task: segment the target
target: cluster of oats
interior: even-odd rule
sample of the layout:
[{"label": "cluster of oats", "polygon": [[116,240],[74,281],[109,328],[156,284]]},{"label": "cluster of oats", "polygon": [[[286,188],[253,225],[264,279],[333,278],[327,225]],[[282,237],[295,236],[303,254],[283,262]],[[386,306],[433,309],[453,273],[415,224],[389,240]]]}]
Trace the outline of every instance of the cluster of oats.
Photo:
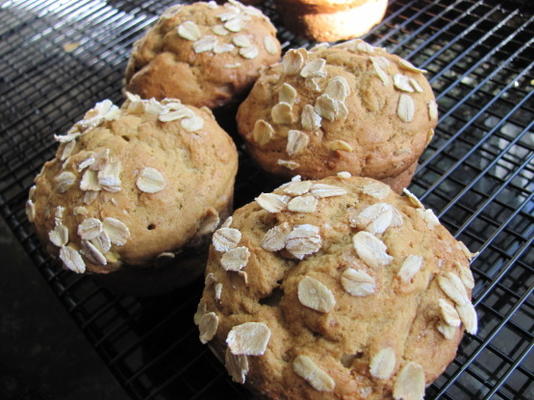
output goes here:
[{"label": "cluster of oats", "polygon": [[182,128],[190,132],[196,132],[203,128],[204,124],[203,118],[198,115],[190,107],[186,106],[178,99],[168,98],[164,99],[160,102],[153,98],[148,100],[142,99],[137,95],[127,92],[126,96],[129,102],[127,106],[127,110],[132,113],[144,113],[157,115],[160,122],[170,122],[179,120]]},{"label": "cluster of oats", "polygon": [[[248,364],[248,356],[262,356],[265,352],[271,336],[271,329],[264,322],[246,322],[235,326],[229,331],[226,339],[227,347],[225,358],[225,365],[230,375],[236,382],[244,383],[249,369]],[[225,271],[232,271],[243,275],[246,283],[246,274],[242,270],[247,264],[250,253],[246,246],[238,246],[242,236],[239,230],[231,227],[233,217],[229,217],[213,235],[212,240],[212,245],[217,252],[222,253],[220,264]],[[219,318],[217,314],[207,310],[205,303],[200,302],[194,320],[199,329],[199,338],[202,343],[206,343],[215,337],[219,323]],[[208,273],[205,279],[206,288],[213,286],[215,300],[220,301],[223,288],[223,284],[219,281],[214,273]]]},{"label": "cluster of oats", "polygon": [[[359,209],[347,209],[348,225],[358,231],[351,237],[355,254],[363,263],[360,268],[352,266],[340,271],[339,284],[349,296],[362,297],[377,294],[378,286],[374,272],[390,267],[395,260],[389,253],[386,243],[382,240],[389,230],[403,225],[405,216],[393,205],[385,201],[392,192],[388,186],[379,182],[366,181],[358,187],[358,191],[379,201]],[[437,283],[447,298],[438,298],[439,320],[436,329],[447,339],[455,338],[462,323],[469,333],[476,334],[477,320],[475,309],[468,298],[468,291],[474,287],[474,281],[469,266],[455,263],[456,270],[437,274]],[[343,187],[311,181],[303,181],[297,176],[289,182],[281,186],[276,193],[264,193],[256,198],[256,203],[268,213],[298,212],[303,213],[315,213],[322,198],[347,195],[347,190]],[[385,346],[370,356],[369,373],[375,380],[387,380],[393,378],[393,398],[398,399],[423,399],[425,389],[425,374],[422,366],[414,361],[404,360],[397,354],[398,349]],[[249,371],[249,357],[264,355],[271,336],[270,328],[264,322],[246,322],[234,326],[227,335],[225,361],[227,370],[236,382],[244,383]],[[287,222],[282,222],[267,230],[259,246],[270,252],[278,252],[282,256],[289,254],[296,259],[301,260],[319,251],[323,245],[319,227],[309,224],[291,225]],[[213,236],[214,249],[223,254],[220,260],[221,266],[228,271],[242,271],[248,259],[248,249],[239,246],[243,236],[240,231],[231,227],[231,218]],[[304,276],[297,282],[297,298],[301,305],[322,314],[334,312],[336,305],[335,291],[325,282],[310,276]],[[297,354],[291,364],[293,371],[318,392],[333,392],[337,383],[321,366],[321,362],[306,354]],[[401,259],[396,277],[407,292],[414,289],[412,284],[416,276],[424,267],[424,256],[412,254]],[[200,340],[204,343],[212,339],[216,333],[219,321],[217,314],[207,310],[202,301],[194,318],[200,330]],[[439,222],[431,210],[425,209],[419,199],[409,191],[405,191],[408,201],[429,229],[434,229]],[[206,287],[214,285],[215,299],[219,302],[222,285],[211,272],[206,278]],[[470,259],[474,256],[460,241],[458,247]],[[349,179],[351,174],[340,172],[338,179]]]},{"label": "cluster of oats", "polygon": [[[63,162],[61,172],[53,178],[54,190],[60,194],[66,193],[74,187],[78,187],[83,194],[82,199],[83,205],[77,205],[72,208],[72,214],[87,216],[89,212],[86,206],[94,202],[101,192],[115,193],[122,190],[121,182],[122,163],[111,154],[111,150],[106,148],[95,151],[86,151],[84,158],[75,165],[70,160],[76,146],[77,138],[108,121],[116,120],[121,114],[121,110],[108,99],[98,103],[64,135],[56,135],[55,139],[63,146],[59,153],[59,160]],[[88,217],[78,226],[77,233],[80,238],[81,248],[78,250],[69,244],[69,231],[58,216],[59,210],[56,214],[54,229],[48,234],[52,244],[60,248],[59,256],[66,268],[79,273],[85,272],[86,266],[84,258],[97,265],[107,265],[108,261],[105,254],[109,252],[112,245],[123,246],[130,235],[128,227],[117,218],[104,218],[101,222],[98,218]],[[145,100],[134,94],[126,93],[128,101],[125,111],[135,114],[140,113],[155,114],[162,123],[179,120],[182,128],[193,133],[203,127],[205,121],[190,108],[185,106],[178,99],[166,99],[160,102],[154,99]],[[155,168],[146,166],[139,169],[136,176],[135,185],[139,191],[150,194],[156,193],[166,188],[166,180],[162,172]],[[26,204],[26,213],[30,222],[34,221],[36,211],[33,199],[35,192],[35,186],[31,188],[29,198]],[[58,207],[62,216],[65,211],[65,207]],[[206,221],[206,226],[210,224],[214,221]],[[116,204],[115,200],[111,199],[112,204]]]},{"label": "cluster of oats", "polygon": [[[374,47],[360,40],[356,39],[339,45],[340,46],[355,51],[363,52],[369,54],[372,66],[374,71],[385,87],[392,85],[400,94],[397,106],[397,115],[400,120],[404,122],[412,122],[416,111],[415,103],[412,97],[413,93],[421,93],[424,91],[422,86],[416,79],[401,73],[396,73],[392,74],[388,72],[392,62],[386,58],[377,54]],[[399,69],[415,73],[426,73],[426,71],[418,68],[406,60],[400,58],[397,65]],[[427,103],[428,116],[430,120],[437,120],[438,116],[437,102],[433,100]]]},{"label": "cluster of oats", "polygon": [[[341,75],[329,76],[326,70],[326,60],[322,58],[310,57],[310,53],[329,47],[327,43],[313,47],[310,51],[303,48],[289,50],[282,59],[282,77],[297,77],[303,80],[304,87],[318,94],[313,104],[302,104],[300,116],[294,110],[294,105],[300,102],[298,91],[288,82],[284,82],[277,93],[278,101],[272,108],[270,114],[270,122],[260,119],[256,121],[252,133],[252,140],[260,146],[266,146],[276,135],[276,126],[300,125],[298,129],[288,129],[286,151],[289,157],[300,154],[309,146],[312,134],[321,128],[324,120],[332,122],[344,120],[348,115],[346,99],[352,92],[347,78]],[[378,53],[378,49],[358,39],[334,46],[367,54],[374,70],[384,86],[393,86],[400,94],[397,109],[397,115],[404,122],[412,122],[415,112],[415,103],[411,95],[425,91],[416,79],[401,73],[390,74],[389,70],[393,65],[392,61]],[[324,144],[332,151],[354,152],[353,145],[343,140],[334,140]],[[399,59],[397,67],[402,70],[421,73],[426,71],[418,69],[406,60]],[[427,105],[430,120],[437,120],[437,103],[431,100]],[[277,164],[292,170],[300,167],[296,161],[279,159]]]},{"label": "cluster of oats", "polygon": [[[193,42],[192,47],[195,53],[208,53],[213,54],[232,53],[237,54],[246,59],[255,59],[259,54],[259,50],[253,39],[252,35],[245,34],[240,32],[247,27],[247,23],[254,17],[266,18],[260,11],[252,6],[245,6],[238,2],[231,0],[221,7],[214,2],[207,3],[211,8],[224,10],[217,16],[220,23],[209,27],[209,34],[203,34],[201,29],[195,21],[188,20],[181,23],[177,28],[177,34],[184,39]],[[275,39],[271,36],[264,36],[262,45],[268,54],[276,54],[278,47]],[[236,68],[241,65],[238,63],[224,65],[228,68]]]},{"label": "cluster of oats", "polygon": [[[55,210],[54,227],[48,234],[51,243],[59,248],[59,257],[67,269],[77,273],[81,273],[85,272],[86,266],[83,256],[94,264],[103,266],[107,265],[107,257],[104,255],[110,251],[112,245],[121,246],[125,244],[130,236],[129,228],[121,221],[115,218],[109,217],[100,220],[96,218],[86,218],[78,225],[76,233],[79,237],[81,241],[81,250],[69,244],[69,229],[63,223],[65,208],[59,205]],[[76,212],[80,214],[84,213],[83,207],[77,207]]]}]

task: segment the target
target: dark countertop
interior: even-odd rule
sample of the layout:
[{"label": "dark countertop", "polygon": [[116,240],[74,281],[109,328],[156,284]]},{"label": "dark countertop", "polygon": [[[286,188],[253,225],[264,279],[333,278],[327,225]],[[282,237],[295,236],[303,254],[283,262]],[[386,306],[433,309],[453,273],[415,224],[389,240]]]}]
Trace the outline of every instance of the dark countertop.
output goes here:
[{"label": "dark countertop", "polygon": [[112,399],[117,400],[129,398],[70,317],[32,262],[14,237],[3,219],[0,219],[0,246],[2,278],[0,284],[0,399],[5,400],[75,399],[80,400]]}]

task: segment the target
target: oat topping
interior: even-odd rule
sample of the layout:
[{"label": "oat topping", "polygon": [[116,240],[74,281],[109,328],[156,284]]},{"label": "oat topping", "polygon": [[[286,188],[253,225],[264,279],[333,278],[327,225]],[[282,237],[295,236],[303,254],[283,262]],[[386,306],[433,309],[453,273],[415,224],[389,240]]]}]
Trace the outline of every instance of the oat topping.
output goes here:
[{"label": "oat topping", "polygon": [[458,305],[461,305],[469,302],[466,290],[460,278],[455,274],[451,272],[446,272],[446,273],[437,277],[438,283],[440,287],[446,295]]},{"label": "oat topping", "polygon": [[226,252],[236,247],[240,241],[242,236],[240,231],[236,229],[227,227],[223,227],[214,232],[212,239],[212,243],[216,251],[222,252]]},{"label": "oat topping", "polygon": [[460,263],[456,262],[455,266],[459,274],[459,276],[461,280],[465,287],[469,289],[473,289],[475,285],[474,278],[470,269],[469,266],[465,266]]},{"label": "oat topping", "polygon": [[354,148],[347,142],[343,140],[334,140],[333,141],[329,141],[326,145],[329,150],[334,151],[345,151],[350,152],[354,151]]},{"label": "oat topping", "polygon": [[302,131],[296,130],[288,130],[288,139],[286,147],[286,151],[290,157],[291,156],[298,154],[305,150],[308,145],[310,140],[308,135]]},{"label": "oat topping", "polygon": [[353,237],[353,245],[358,255],[365,263],[371,267],[376,268],[384,267],[390,264],[393,259],[386,251],[387,249],[386,245],[379,239],[370,233],[365,231],[357,232]]},{"label": "oat topping", "polygon": [[344,270],[341,276],[341,283],[343,287],[346,292],[353,296],[366,296],[370,295],[374,293],[376,289],[376,284],[374,278],[364,271],[358,270],[352,268],[348,268]]},{"label": "oat topping", "polygon": [[102,222],[98,219],[94,218],[85,219],[78,225],[77,232],[81,239],[85,240],[89,240],[93,239],[99,235],[103,231],[103,226]]},{"label": "oat topping", "polygon": [[82,178],[80,182],[80,189],[83,191],[100,191],[101,189],[99,183],[98,184],[97,172],[89,169],[83,173]]},{"label": "oat topping", "polygon": [[214,46],[213,52],[216,54],[220,54],[232,51],[235,49],[234,45],[230,44],[222,43],[224,44],[218,43]]},{"label": "oat topping", "polygon": [[271,213],[275,213],[283,211],[287,208],[287,203],[289,199],[287,196],[283,196],[273,193],[261,193],[255,200],[263,209]]},{"label": "oat topping", "polygon": [[141,171],[139,175],[136,180],[136,185],[139,190],[146,193],[156,193],[164,189],[166,184],[165,179],[161,173],[161,172],[154,168],[148,167],[144,167]]},{"label": "oat topping", "polygon": [[403,283],[408,284],[410,283],[417,272],[421,269],[423,262],[423,257],[416,255],[410,255],[405,258],[398,272],[398,276]]},{"label": "oat topping", "polygon": [[98,195],[98,191],[94,191],[90,190],[92,191],[86,191],[84,194],[83,199],[83,203],[86,204],[90,204],[96,199]]},{"label": "oat topping", "polygon": [[56,191],[59,193],[64,193],[71,188],[76,179],[76,175],[74,173],[67,171],[63,171],[54,178],[54,180],[56,184]]},{"label": "oat topping", "polygon": [[282,65],[285,75],[292,75],[299,74],[304,65],[305,59],[307,56],[307,51],[302,49],[296,50],[291,48],[282,58]]},{"label": "oat topping", "polygon": [[232,37],[232,41],[235,46],[240,47],[247,48],[245,47],[250,47],[253,45],[250,36],[246,34],[237,34]]},{"label": "oat topping", "polygon": [[330,121],[334,121],[340,117],[342,112],[340,109],[342,103],[334,99],[327,94],[323,94],[317,98],[314,107],[314,111],[323,118]]},{"label": "oat topping", "polygon": [[232,221],[233,221],[233,217],[231,216],[229,216],[223,223],[221,226],[221,228],[227,228],[231,227]]},{"label": "oat topping", "polygon": [[108,217],[103,219],[103,230],[108,236],[111,242],[112,243],[118,246],[123,246],[127,241],[130,237],[130,233],[129,229],[126,224],[119,220],[112,217]]},{"label": "oat topping", "polygon": [[121,169],[121,165],[120,161],[110,161],[105,164],[98,172],[97,176],[99,185],[105,190],[111,192],[116,192],[121,190],[121,182],[120,177]]},{"label": "oat topping", "polygon": [[335,100],[344,101],[350,92],[350,88],[347,80],[342,76],[336,76],[329,80],[326,88],[325,93]]},{"label": "oat topping", "polygon": [[438,106],[436,102],[432,100],[433,101],[427,102],[428,112],[430,120],[437,120],[438,118]]},{"label": "oat topping", "polygon": [[318,77],[312,77],[314,78],[309,78],[305,79],[304,83],[304,87],[316,93],[320,93],[323,92],[322,86],[324,82],[324,78]]},{"label": "oat topping", "polygon": [[247,59],[253,59],[257,57],[259,53],[259,51],[257,47],[253,45],[253,46],[248,47],[244,47],[239,50],[239,54],[243,57]]},{"label": "oat topping", "polygon": [[227,347],[225,354],[225,366],[233,381],[242,384],[246,383],[246,377],[248,373],[249,369],[248,358],[244,355],[234,355]]},{"label": "oat topping", "polygon": [[77,206],[73,208],[73,215],[80,215],[84,216],[87,215],[88,211],[88,210],[86,207],[82,206]]},{"label": "oat topping", "polygon": [[55,246],[60,247],[65,246],[68,242],[69,236],[69,232],[67,228],[67,227],[60,223],[61,224],[56,224],[56,225],[53,230],[49,231],[49,239]]},{"label": "oat topping", "polygon": [[303,355],[298,355],[293,361],[292,366],[295,373],[304,379],[317,391],[332,392],[335,387],[335,381],[314,362],[310,357]]},{"label": "oat topping", "polygon": [[377,75],[382,82],[384,86],[385,86],[389,85],[391,81],[389,76],[383,69],[381,65],[381,61],[376,57],[370,57],[371,62],[374,70]]},{"label": "oat topping", "polygon": [[205,52],[212,51],[217,43],[217,39],[216,37],[211,35],[207,35],[197,40],[193,43],[193,49],[197,54]]},{"label": "oat topping", "polygon": [[312,131],[317,129],[321,127],[322,117],[317,113],[312,105],[307,104],[303,108],[301,115],[301,123],[302,127],[306,130]]},{"label": "oat topping", "polygon": [[313,278],[307,276],[300,280],[298,287],[298,298],[301,304],[314,310],[325,313],[332,311],[335,306],[336,302],[335,298],[331,290],[321,282]]},{"label": "oat topping", "polygon": [[319,232],[319,227],[308,224],[296,225],[286,238],[286,248],[288,252],[301,261],[306,256],[316,253],[321,248],[322,242]]},{"label": "oat topping", "polygon": [[423,69],[420,69],[416,67],[408,61],[404,59],[401,58],[397,61],[399,62],[399,66],[403,69],[413,72],[427,73],[427,71]]},{"label": "oat topping", "polygon": [[467,301],[466,303],[462,304],[457,304],[456,309],[461,320],[467,332],[473,335],[477,333],[478,328],[478,324],[476,310],[471,302]]},{"label": "oat topping", "polygon": [[405,92],[412,93],[414,92],[414,88],[412,86],[410,82],[410,77],[409,79],[406,75],[400,74],[394,74],[393,79],[394,87],[398,90]]},{"label": "oat topping", "polygon": [[319,58],[307,62],[302,68],[300,72],[300,76],[304,78],[319,77],[326,77],[325,65],[326,67],[326,60],[322,59],[323,58]]},{"label": "oat topping", "polygon": [[369,182],[364,185],[361,189],[363,193],[375,198],[381,200],[385,199],[391,192],[391,190],[389,186],[383,183],[379,182]]},{"label": "oat topping", "polygon": [[109,251],[111,248],[111,240],[107,232],[104,230],[105,231],[101,232],[98,236],[93,239],[89,240],[101,253],[105,253]]},{"label": "oat topping", "polygon": [[423,89],[417,80],[413,78],[409,78],[409,80],[410,84],[415,91],[419,93],[421,93],[424,91]]},{"label": "oat topping", "polygon": [[413,206],[417,208],[423,208],[424,210],[424,206],[418,198],[411,192],[406,188],[404,190],[403,188],[403,192],[408,198],[408,199]]},{"label": "oat topping", "polygon": [[211,340],[212,340],[216,333],[219,323],[219,319],[216,313],[212,312],[207,312],[202,315],[198,320],[199,334],[199,338],[202,344],[205,344]]},{"label": "oat topping", "polygon": [[379,351],[371,357],[370,368],[370,375],[378,379],[389,379],[392,375],[394,371],[396,363],[396,357],[394,349],[390,347],[385,347]]},{"label": "oat topping", "polygon": [[255,142],[262,146],[266,144],[273,138],[274,134],[274,129],[269,123],[265,121],[260,119],[255,122],[254,128],[252,133],[252,137]]},{"label": "oat topping", "polygon": [[191,21],[186,21],[184,22],[178,26],[177,31],[178,35],[184,39],[192,41],[195,41],[201,38],[201,34],[200,30],[195,22]]},{"label": "oat topping", "polygon": [[275,252],[281,250],[285,247],[286,243],[286,239],[291,229],[287,222],[283,222],[283,223],[272,228],[267,231],[261,243],[261,247],[265,250]]},{"label": "oat topping", "polygon": [[219,282],[214,285],[214,297],[216,301],[220,301],[222,296],[223,284]]},{"label": "oat topping", "polygon": [[30,223],[33,223],[35,218],[35,207],[34,202],[30,199],[28,199],[25,205],[25,210],[27,218]]},{"label": "oat topping", "polygon": [[216,35],[223,36],[227,35],[230,33],[223,25],[219,24],[211,27],[212,32],[216,34]]},{"label": "oat topping", "polygon": [[415,362],[410,361],[401,370],[396,378],[393,389],[393,398],[396,400],[423,400],[425,392],[425,379],[423,367]]},{"label": "oat topping", "polygon": [[314,183],[310,190],[311,194],[319,198],[324,198],[328,197],[341,196],[347,194],[347,192],[344,188],[332,185],[319,183]]},{"label": "oat topping", "polygon": [[219,215],[216,209],[210,208],[202,219],[197,231],[197,235],[205,235],[213,232],[218,226],[220,221]]},{"label": "oat topping", "polygon": [[245,322],[232,328],[228,334],[226,342],[233,355],[242,355],[259,356],[264,354],[267,348],[271,335],[271,330],[264,322]]},{"label": "oat topping", "polygon": [[294,161],[288,160],[278,159],[276,164],[287,168],[291,170],[293,170],[299,167],[300,165],[300,164]]},{"label": "oat topping", "polygon": [[298,196],[303,195],[309,192],[313,183],[313,181],[297,181],[293,182],[290,182],[284,185],[283,190],[283,192],[289,195],[294,196]]},{"label": "oat topping", "polygon": [[402,93],[399,98],[397,110],[397,114],[400,119],[404,122],[410,122],[413,120],[415,111],[415,104],[413,100],[409,94]]},{"label": "oat topping", "polygon": [[74,149],[76,144],[75,140],[74,140],[67,142],[64,146],[60,157],[60,161],[63,161],[69,158],[72,153]]},{"label": "oat topping", "polygon": [[438,299],[438,303],[441,315],[441,316],[445,323],[451,326],[455,327],[459,327],[461,322],[458,314],[453,305],[444,299]]},{"label": "oat topping", "polygon": [[89,241],[85,240],[82,240],[82,245],[84,248],[84,255],[92,262],[96,264],[104,266],[107,264],[107,260],[103,254],[102,254],[98,248]]},{"label": "oat topping", "polygon": [[303,196],[299,196],[295,197],[288,202],[288,210],[293,212],[312,213],[316,211],[318,200],[314,196],[310,195],[305,195]]},{"label": "oat topping", "polygon": [[182,127],[186,130],[191,132],[195,132],[201,129],[204,125],[204,121],[202,118],[195,115],[195,116],[189,118],[185,118],[181,119],[180,123]]},{"label": "oat topping", "polygon": [[278,47],[273,37],[269,36],[265,36],[263,40],[264,45],[265,49],[269,54],[273,55],[277,53],[277,49]]},{"label": "oat topping", "polygon": [[289,84],[288,83],[284,83],[281,87],[279,91],[279,102],[284,102],[289,104],[293,104],[297,98],[298,94],[295,88]]},{"label": "oat topping", "polygon": [[436,329],[442,334],[444,338],[449,340],[454,338],[456,334],[457,330],[458,329],[454,327],[447,324],[443,322],[439,322],[436,326]]},{"label": "oat topping", "polygon": [[341,171],[336,174],[338,178],[347,179],[352,177],[352,174],[350,172],[346,171]]},{"label": "oat topping", "polygon": [[250,256],[250,253],[247,247],[241,246],[229,250],[222,255],[220,262],[222,267],[227,271],[239,271],[244,268],[247,264]]},{"label": "oat topping", "polygon": [[440,225],[439,219],[437,217],[431,209],[417,209],[416,211],[419,215],[425,222],[427,226],[431,229],[439,225]]},{"label": "oat topping", "polygon": [[384,233],[390,226],[398,226],[402,224],[402,218],[399,212],[391,204],[385,203],[376,203],[367,207],[357,214],[355,217],[349,216],[350,225],[369,232],[376,235]]},{"label": "oat topping", "polygon": [[271,111],[271,117],[274,123],[279,124],[290,124],[294,122],[294,117],[292,107],[289,103],[281,102],[275,105],[274,105]]},{"label": "oat topping", "polygon": [[74,272],[79,273],[84,273],[86,268],[85,263],[82,258],[78,251],[73,248],[69,246],[64,246],[60,248],[59,257],[63,263],[66,268]]}]

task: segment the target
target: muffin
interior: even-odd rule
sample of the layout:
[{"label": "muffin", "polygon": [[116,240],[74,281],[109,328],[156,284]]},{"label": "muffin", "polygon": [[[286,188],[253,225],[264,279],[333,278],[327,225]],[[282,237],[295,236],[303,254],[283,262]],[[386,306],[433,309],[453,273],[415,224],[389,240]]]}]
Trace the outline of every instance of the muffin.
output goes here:
[{"label": "muffin", "polygon": [[477,330],[477,317],[470,299],[474,283],[469,264],[472,254],[444,228],[431,210],[426,208],[409,192],[402,196],[395,193],[386,185],[375,180],[342,174],[317,181],[294,180],[242,207],[213,235],[203,293],[195,317],[200,333],[200,340],[225,360],[226,368],[233,379],[272,399],[422,399],[426,386],[439,376],[454,357],[464,331],[474,334]]},{"label": "muffin", "polygon": [[[33,222],[38,237],[51,255],[60,259],[64,267],[76,273],[106,274],[123,270],[134,270],[138,267],[158,267],[163,260],[174,260],[176,268],[184,251],[189,248],[197,249],[209,240],[210,234],[231,211],[234,180],[237,169],[237,153],[233,141],[217,124],[209,109],[184,106],[177,99],[155,100],[141,100],[138,96],[128,94],[128,100],[119,108],[107,100],[98,103],[64,135],[55,137],[60,144],[55,157],[44,164],[31,189],[26,209],[29,221]],[[198,275],[202,270],[203,265],[185,267]]]},{"label": "muffin", "polygon": [[[381,180],[397,177],[412,168],[431,139],[437,120],[437,108],[432,90],[421,70],[397,56],[357,39],[334,47],[321,46],[311,51],[305,49],[289,50],[284,56],[282,62],[264,70],[246,100],[240,105],[237,116],[238,131],[245,140],[249,152],[262,168],[273,174],[286,177],[298,174],[309,178],[318,179],[343,171],[349,171],[352,175],[369,177]],[[410,181],[404,178],[403,188]]]},{"label": "muffin", "polygon": [[276,37],[276,30],[267,17],[254,7],[243,5],[236,1],[230,1],[221,7],[215,3],[196,2],[190,5],[177,5],[166,10],[154,26],[135,44],[125,72],[125,81],[126,89],[145,98],[162,99],[168,97],[180,98],[186,104],[214,108],[237,100],[256,80],[262,67],[278,62],[280,58],[280,44]]},{"label": "muffin", "polygon": [[388,0],[275,0],[287,28],[299,35],[305,36],[316,41],[336,41],[358,37],[368,32],[371,28],[382,20],[388,4]]}]

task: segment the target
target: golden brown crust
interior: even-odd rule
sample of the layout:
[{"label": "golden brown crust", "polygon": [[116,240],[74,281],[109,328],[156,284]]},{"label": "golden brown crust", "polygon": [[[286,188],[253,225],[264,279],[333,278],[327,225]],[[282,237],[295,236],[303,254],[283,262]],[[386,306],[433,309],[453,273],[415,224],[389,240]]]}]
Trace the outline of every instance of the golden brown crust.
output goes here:
[{"label": "golden brown crust", "polygon": [[[224,271],[222,260],[226,252],[211,248],[206,272],[208,277],[195,321],[208,312],[215,313],[218,321],[216,334],[209,344],[219,355],[223,355],[230,330],[246,322],[262,322],[270,329],[271,335],[264,355],[249,355],[246,384],[271,399],[390,399],[401,369],[411,361],[424,369],[424,383],[429,384],[442,372],[455,355],[464,327],[452,328],[452,337],[446,340],[435,327],[444,321],[438,303],[439,298],[454,304],[438,284],[438,278],[449,273],[460,274],[459,269],[468,270],[469,259],[461,244],[441,225],[412,199],[395,194],[385,185],[371,179],[331,177],[315,182],[345,189],[348,194],[319,198],[316,212],[307,213],[283,211],[274,213],[268,212],[256,201],[235,211],[230,227],[240,231],[241,237],[235,245],[247,247],[250,253],[247,264],[240,272]],[[354,237],[366,232],[354,226],[354,216],[376,203],[386,203],[394,207],[400,220],[390,224],[383,233],[375,232],[374,237],[382,241],[390,258],[388,265],[372,265],[375,259],[364,259],[353,243]],[[286,223],[293,229],[296,225],[309,224],[319,227],[321,248],[300,261],[288,254],[289,242],[286,237],[286,249],[282,251],[268,251],[262,242],[269,229]],[[316,279],[329,290],[336,303],[328,310],[321,312],[304,305],[299,294],[299,286],[305,277]],[[374,280],[374,292],[365,296],[350,295],[342,280],[342,275],[348,267],[368,273]],[[329,379],[322,380],[324,392],[312,387],[313,375],[305,379],[294,371],[294,363],[297,356],[308,356],[334,383],[333,389]],[[390,376],[381,380],[370,371],[370,364],[378,352],[389,347],[395,353],[395,362]],[[398,272],[409,256],[421,256],[422,264],[410,280],[402,281]],[[216,299],[216,285],[221,285],[220,300]],[[285,186],[273,192],[285,196]],[[469,301],[471,290],[465,289],[465,302]],[[330,304],[324,296],[322,306]]]},{"label": "golden brown crust", "polygon": [[[125,73],[126,89],[143,97],[161,99],[167,97],[179,98],[188,104],[213,108],[226,104],[250,87],[257,77],[261,67],[273,64],[280,59],[280,44],[276,38],[276,29],[258,9],[235,2],[220,6],[213,3],[198,2],[190,5],[176,6],[167,10],[153,27],[135,45]],[[248,42],[235,43],[236,37],[247,37]],[[211,40],[207,47],[198,45],[207,40]],[[216,25],[224,34],[213,32]],[[230,23],[230,30],[221,28]]]},{"label": "golden brown crust", "polygon": [[[356,175],[382,179],[399,175],[417,161],[427,144],[428,138],[437,121],[436,116],[429,113],[428,103],[435,103],[431,87],[421,73],[403,64],[404,60],[381,49],[372,47],[361,41],[355,40],[342,45],[310,52],[303,49],[289,51],[284,57],[284,61],[266,69],[261,75],[246,100],[240,105],[237,117],[239,133],[245,138],[248,150],[262,168],[271,173],[287,177],[297,174],[311,178],[322,178],[344,170]],[[344,80],[348,84],[349,92],[345,99],[335,104],[344,103],[344,116],[341,108],[338,116],[332,121],[322,117],[319,127],[306,126],[303,122],[303,111],[307,108],[317,112],[318,99],[325,96],[326,88],[332,79]],[[304,69],[300,68],[300,74],[284,74],[286,60],[306,58],[305,65],[324,60],[326,77],[302,77]],[[279,103],[281,91],[289,85],[298,93],[291,106],[291,122],[273,119],[273,109]],[[303,132],[308,143],[302,150],[290,156],[287,146],[290,129]],[[393,84],[394,76],[401,76],[403,80],[413,79],[416,83],[418,91],[408,86],[409,92],[398,90]],[[398,113],[400,100],[410,101],[413,106],[413,112],[408,121],[402,120]],[[272,136],[262,141],[256,123],[261,120],[267,122],[272,129]],[[318,79],[319,87],[313,89],[314,79]],[[384,74],[379,76],[377,68]]]},{"label": "golden brown crust", "polygon": [[286,26],[297,34],[305,36],[316,41],[335,41],[358,37],[368,32],[371,28],[382,20],[388,4],[388,0],[366,0],[344,1],[333,0],[329,1],[317,0],[277,0],[277,6]]},{"label": "golden brown crust", "polygon": [[389,177],[381,179],[381,182],[388,184],[394,192],[401,194],[403,190],[409,186],[414,175],[417,167],[417,162],[410,166],[405,170],[398,175],[397,176]]},{"label": "golden brown crust", "polygon": [[[104,265],[84,256],[85,266],[91,272],[106,273],[120,268],[123,264],[149,266],[162,253],[175,251],[187,245],[196,245],[209,233],[208,224],[212,224],[211,230],[215,229],[220,213],[223,218],[232,202],[234,178],[237,170],[237,153],[233,141],[218,125],[209,110],[182,106],[178,102],[171,103],[194,119],[183,118],[165,122],[159,121],[163,114],[149,112],[146,107],[163,107],[153,100],[142,102],[133,97],[119,110],[112,108],[112,120],[102,120],[85,130],[72,141],[60,145],[55,158],[47,162],[35,180],[36,188],[29,194],[35,210],[34,222],[37,234],[52,255],[58,256],[61,247],[51,243],[49,233],[57,224],[68,228],[68,246],[75,250],[86,249],[78,231],[80,223],[89,218],[95,218],[103,223],[106,218],[115,218],[127,227],[124,237],[125,244],[113,244],[110,250],[103,254],[107,260]],[[106,165],[119,163],[119,185],[107,189],[98,181],[94,200],[88,197],[89,190],[82,190],[81,180],[87,174],[101,175],[102,168],[94,168],[99,162],[84,167],[81,163],[105,153]],[[62,194],[58,190],[58,176],[63,173],[74,179]],[[82,126],[97,112],[93,109],[86,114],[86,119],[76,124],[70,132],[78,135],[77,127]],[[61,159],[66,147],[75,144],[66,160]],[[64,206],[63,216],[57,220],[56,209]]]}]

